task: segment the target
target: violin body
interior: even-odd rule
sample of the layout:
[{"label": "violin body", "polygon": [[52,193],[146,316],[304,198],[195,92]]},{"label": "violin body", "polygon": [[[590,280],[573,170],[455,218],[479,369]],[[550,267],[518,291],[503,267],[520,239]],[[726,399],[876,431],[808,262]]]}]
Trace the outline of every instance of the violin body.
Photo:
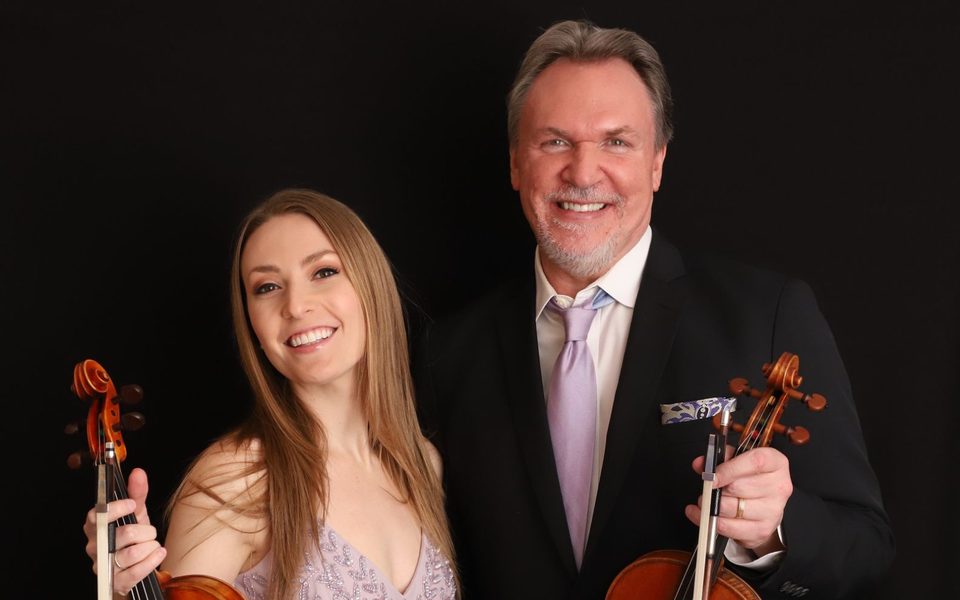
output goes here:
[{"label": "violin body", "polygon": [[[666,600],[675,596],[685,571],[691,559],[691,553],[677,550],[659,550],[642,556],[622,570],[614,580],[607,592],[606,600]],[[711,591],[710,600],[761,600],[760,596],[742,579],[727,569],[722,569]]]},{"label": "violin body", "polygon": [[163,599],[168,600],[246,600],[241,594],[228,584],[219,579],[207,576],[189,575],[172,578],[165,571],[157,573],[157,578],[163,591]]}]

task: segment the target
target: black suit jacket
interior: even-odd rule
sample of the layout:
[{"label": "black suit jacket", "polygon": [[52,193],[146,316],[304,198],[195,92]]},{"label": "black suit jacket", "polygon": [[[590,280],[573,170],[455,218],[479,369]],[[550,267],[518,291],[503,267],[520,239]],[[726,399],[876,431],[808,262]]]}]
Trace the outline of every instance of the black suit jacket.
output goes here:
[{"label": "black suit jacket", "polygon": [[[661,426],[658,405],[727,394],[727,380],[740,375],[763,388],[760,366],[787,351],[799,354],[804,391],[824,393],[830,403],[824,413],[812,414],[796,402],[782,419],[786,424],[807,426],[813,438],[808,446],[793,448],[779,440],[774,444],[789,457],[795,490],[786,507],[783,529],[788,550],[778,568],[761,576],[745,574],[764,598],[841,598],[884,571],[893,556],[893,540],[875,477],[869,465],[848,381],[830,332],[807,285],[781,276],[715,259],[687,259],[657,233],[653,240],[637,299],[611,418],[592,523],[580,573],[575,567],[550,440],[539,366],[535,326],[533,276],[502,288],[459,315],[433,326],[426,336],[416,368],[423,424],[443,454],[448,509],[467,600],[490,598],[602,598],[617,573],[641,554],[658,549],[693,549],[697,530],[683,515],[684,506],[695,501],[702,485],[689,463],[704,452],[709,420]],[[736,420],[743,421],[752,409],[751,401],[741,401]]]}]

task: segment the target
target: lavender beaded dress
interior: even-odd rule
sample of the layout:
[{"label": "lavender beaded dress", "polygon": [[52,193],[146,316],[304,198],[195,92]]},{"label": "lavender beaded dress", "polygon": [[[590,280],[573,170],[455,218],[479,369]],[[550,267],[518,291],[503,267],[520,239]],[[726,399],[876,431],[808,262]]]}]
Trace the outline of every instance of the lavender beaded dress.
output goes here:
[{"label": "lavender beaded dress", "polygon": [[[367,559],[329,527],[322,527],[320,537],[319,553],[314,545],[307,554],[299,575],[298,600],[454,600],[456,591],[454,575],[449,560],[423,536],[417,565],[407,589],[401,592]],[[243,593],[248,600],[267,600],[267,590],[273,554],[269,554],[251,569],[238,575],[233,586]]]}]

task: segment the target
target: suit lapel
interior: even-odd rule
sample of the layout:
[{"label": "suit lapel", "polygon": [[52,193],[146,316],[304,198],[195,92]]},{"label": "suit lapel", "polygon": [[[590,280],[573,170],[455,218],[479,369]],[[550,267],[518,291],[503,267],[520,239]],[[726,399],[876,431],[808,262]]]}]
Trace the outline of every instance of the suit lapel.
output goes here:
[{"label": "suit lapel", "polygon": [[656,389],[669,355],[685,294],[683,286],[676,280],[684,274],[683,261],[677,249],[656,234],[653,239],[649,255],[637,297],[608,430],[602,469],[584,562],[588,560],[606,526],[621,489],[644,426],[648,420]]},{"label": "suit lapel", "polygon": [[497,325],[509,402],[523,459],[546,527],[556,547],[565,569],[572,575],[576,575],[576,566],[568,532],[561,494],[549,432],[541,375],[534,317],[535,289],[532,278],[528,277],[509,294],[500,311]]}]

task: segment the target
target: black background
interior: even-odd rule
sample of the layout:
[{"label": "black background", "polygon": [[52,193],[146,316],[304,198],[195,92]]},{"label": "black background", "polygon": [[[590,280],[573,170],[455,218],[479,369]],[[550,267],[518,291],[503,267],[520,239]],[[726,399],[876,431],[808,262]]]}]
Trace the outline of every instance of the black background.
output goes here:
[{"label": "black background", "polygon": [[397,268],[415,332],[428,317],[442,316],[510,275],[530,269],[533,243],[509,185],[503,99],[524,50],[542,28],[559,19],[587,17],[603,25],[633,28],[659,48],[675,90],[677,131],[655,206],[654,224],[677,244],[705,248],[802,277],[815,288],[849,369],[867,442],[898,540],[898,559],[875,598],[956,596],[958,518],[948,493],[956,488],[958,327],[960,247],[954,221],[957,184],[958,16],[952,2],[900,4],[670,3],[535,2],[437,3],[194,3],[188,6],[126,2],[5,2],[0,10],[0,197],[3,203],[0,243],[6,463],[3,519],[14,524],[3,567],[14,595],[93,597],[94,587],[79,525],[94,496],[92,472],[68,472],[63,458],[83,443],[60,434],[63,424],[82,415],[84,407],[67,391],[73,364],[86,356],[99,359],[120,383],[137,382],[147,390],[148,427],[127,437],[133,464],[149,468],[155,521],[190,457],[242,417],[250,404],[231,338],[226,286],[232,235],[242,213],[282,186],[308,186],[341,198],[365,218]]}]

